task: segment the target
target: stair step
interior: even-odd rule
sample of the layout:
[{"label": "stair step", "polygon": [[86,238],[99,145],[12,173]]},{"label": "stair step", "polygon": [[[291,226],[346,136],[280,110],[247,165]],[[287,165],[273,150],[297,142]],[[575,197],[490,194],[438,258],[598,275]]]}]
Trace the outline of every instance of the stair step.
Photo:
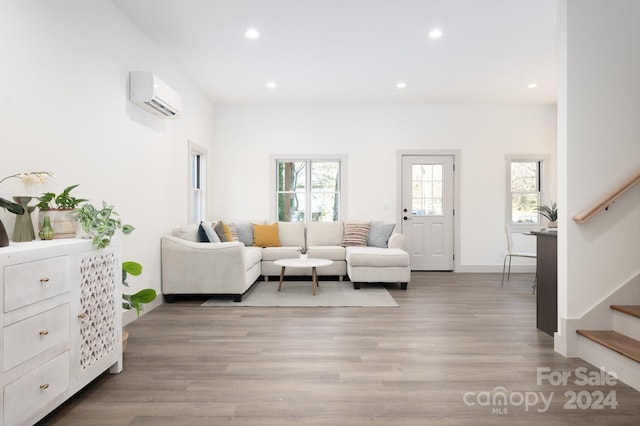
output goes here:
[{"label": "stair step", "polygon": [[614,331],[610,330],[576,330],[577,334],[581,335],[637,362],[640,363],[640,341],[636,340]]},{"label": "stair step", "polygon": [[613,310],[615,310],[635,317],[640,318],[640,305],[612,305],[609,307]]}]

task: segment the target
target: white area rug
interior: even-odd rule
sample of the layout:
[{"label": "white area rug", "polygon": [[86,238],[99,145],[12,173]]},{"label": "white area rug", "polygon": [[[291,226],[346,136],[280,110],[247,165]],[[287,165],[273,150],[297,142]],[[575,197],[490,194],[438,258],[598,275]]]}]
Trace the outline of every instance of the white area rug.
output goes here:
[{"label": "white area rug", "polygon": [[359,290],[354,290],[352,282],[320,281],[315,297],[312,293],[312,282],[308,281],[284,281],[281,292],[277,291],[278,281],[258,282],[244,296],[242,302],[234,302],[229,299],[211,298],[200,306],[256,306],[265,307],[269,306],[280,307],[344,307],[348,306],[359,307],[394,307],[399,306],[385,288],[378,284],[365,285]]}]

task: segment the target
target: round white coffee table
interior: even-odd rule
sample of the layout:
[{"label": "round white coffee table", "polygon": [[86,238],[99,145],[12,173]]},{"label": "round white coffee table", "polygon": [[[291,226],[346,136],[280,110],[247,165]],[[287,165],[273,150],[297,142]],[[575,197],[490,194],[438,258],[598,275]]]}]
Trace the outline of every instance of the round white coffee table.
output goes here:
[{"label": "round white coffee table", "polygon": [[313,295],[316,296],[316,289],[318,285],[317,274],[316,268],[319,267],[332,265],[333,260],[310,258],[305,259],[293,258],[288,259],[282,259],[274,261],[274,264],[281,267],[281,271],[278,291],[280,291],[282,286],[285,270],[287,268],[311,268],[312,274],[312,287]]}]

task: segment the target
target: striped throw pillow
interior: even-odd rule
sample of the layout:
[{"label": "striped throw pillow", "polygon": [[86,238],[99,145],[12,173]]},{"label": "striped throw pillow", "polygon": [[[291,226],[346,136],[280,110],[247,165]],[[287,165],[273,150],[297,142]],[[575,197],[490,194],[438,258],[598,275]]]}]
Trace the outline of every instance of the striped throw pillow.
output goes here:
[{"label": "striped throw pillow", "polygon": [[350,246],[367,246],[367,240],[371,224],[369,223],[346,223],[345,226],[343,238],[341,246],[345,247]]}]

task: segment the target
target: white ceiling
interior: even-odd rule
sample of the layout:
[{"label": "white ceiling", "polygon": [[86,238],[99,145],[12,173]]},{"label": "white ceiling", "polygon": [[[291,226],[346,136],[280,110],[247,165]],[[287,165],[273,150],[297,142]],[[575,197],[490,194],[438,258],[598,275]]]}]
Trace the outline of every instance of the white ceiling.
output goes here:
[{"label": "white ceiling", "polygon": [[[314,102],[394,103],[556,103],[556,0],[112,0],[115,5],[177,64],[180,69],[216,103]],[[243,35],[250,26],[262,33],[258,40],[249,40]],[[442,29],[444,36],[437,40],[429,39],[428,32],[435,27]],[[278,83],[275,89],[265,87],[268,80]],[[395,87],[400,80],[408,86],[402,90]],[[532,82],[539,84],[535,90],[526,87]]]}]

